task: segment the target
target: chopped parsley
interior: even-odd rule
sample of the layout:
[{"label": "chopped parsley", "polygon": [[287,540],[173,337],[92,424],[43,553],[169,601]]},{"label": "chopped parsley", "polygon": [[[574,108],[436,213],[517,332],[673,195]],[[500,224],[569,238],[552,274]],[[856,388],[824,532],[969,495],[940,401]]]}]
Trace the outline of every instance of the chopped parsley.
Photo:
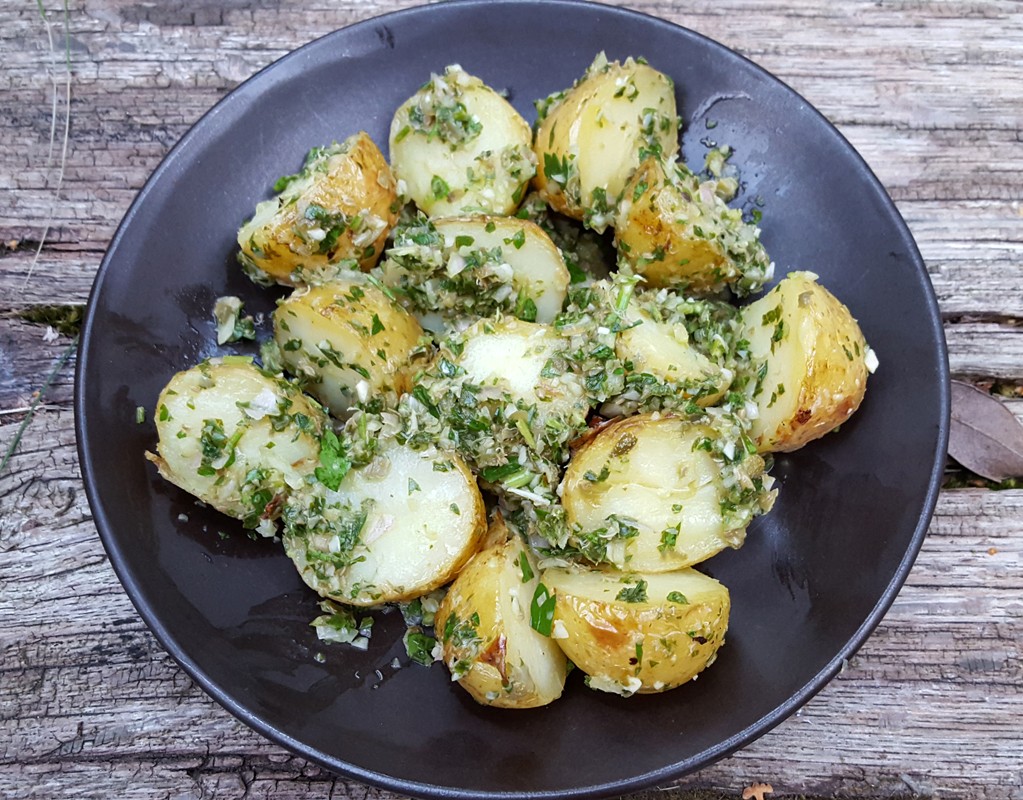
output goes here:
[{"label": "chopped parsley", "polygon": [[629,603],[642,603],[646,602],[648,598],[647,591],[647,582],[642,579],[638,579],[634,585],[626,587],[620,590],[616,596],[616,600]]}]

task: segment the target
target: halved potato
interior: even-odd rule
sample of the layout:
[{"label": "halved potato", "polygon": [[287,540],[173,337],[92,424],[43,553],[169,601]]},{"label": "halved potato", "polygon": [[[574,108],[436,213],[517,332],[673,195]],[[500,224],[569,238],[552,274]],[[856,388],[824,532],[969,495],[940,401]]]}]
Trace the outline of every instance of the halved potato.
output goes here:
[{"label": "halved potato", "polygon": [[756,226],[743,220],[741,210],[731,208],[717,195],[711,182],[703,183],[682,164],[674,165],[667,174],[661,160],[649,157],[636,171],[625,188],[615,221],[615,241],[620,257],[652,287],[675,287],[693,294],[715,293],[730,285],[740,296],[755,291],[770,277],[771,262],[759,240],[759,231]]},{"label": "halved potato", "polygon": [[562,638],[555,639],[571,661],[588,675],[587,684],[590,688],[625,695],[666,691],[687,682],[712,663],[725,640],[731,603],[727,588],[719,582],[692,569],[656,574],[626,573],[575,568],[554,568],[544,571],[542,581],[556,596],[554,624]]},{"label": "halved potato", "polygon": [[435,75],[396,111],[390,127],[390,154],[395,175],[404,185],[404,190],[417,206],[431,217],[461,214],[467,212],[511,214],[521,202],[525,188],[535,171],[531,143],[531,128],[509,102],[478,78],[468,74],[457,65],[446,67],[443,75]]},{"label": "halved potato", "polygon": [[630,367],[629,372],[650,374],[662,381],[677,386],[679,398],[693,398],[701,407],[715,404],[727,391],[732,375],[689,344],[689,334],[682,323],[672,324],[656,319],[647,311],[630,305],[625,314],[626,325],[616,338],[615,354]]},{"label": "halved potato", "polygon": [[443,218],[400,234],[380,268],[383,282],[397,291],[422,318],[424,326],[434,330],[443,329],[443,321],[465,316],[489,316],[501,309],[529,321],[550,323],[562,309],[570,278],[561,254],[545,232],[533,222],[512,217],[475,216]]},{"label": "halved potato", "polygon": [[282,177],[275,186],[278,195],[257,205],[254,216],[239,229],[237,239],[241,249],[238,258],[244,270],[257,283],[268,285],[275,282],[287,285],[314,284],[330,280],[353,268],[370,269],[380,257],[387,235],[397,220],[398,204],[396,185],[384,156],[365,132],[359,132],[341,143],[311,150],[299,174]]},{"label": "halved potato", "polygon": [[847,308],[826,289],[816,282],[817,276],[810,272],[792,272],[767,294],[741,311],[754,363],[767,363],[766,373],[762,380],[750,383],[750,392],[759,410],[750,432],[760,452],[790,452],[824,435],[846,421],[860,405],[866,390],[867,376],[877,365],[876,356],[867,344],[857,323]]},{"label": "halved potato", "polygon": [[486,511],[474,477],[458,455],[433,451],[418,451],[393,442],[383,445],[369,465],[349,471],[335,492],[320,491],[295,497],[286,513],[285,548],[306,583],[320,595],[348,604],[363,606],[410,600],[450,582],[474,553],[487,529]]},{"label": "halved potato", "polygon": [[541,196],[556,210],[599,232],[612,223],[616,205],[629,178],[647,155],[672,160],[678,151],[678,122],[673,81],[647,64],[629,58],[624,63],[608,62],[602,52],[580,80],[559,98],[552,99],[542,112],[533,141],[538,163],[535,185]]},{"label": "halved potato", "polygon": [[454,248],[468,263],[479,251],[500,249],[504,261],[511,269],[510,282],[515,291],[516,304],[512,312],[522,319],[529,321],[550,324],[561,311],[567,293],[570,277],[560,253],[547,234],[533,222],[512,217],[473,217],[442,219],[434,222],[438,232],[444,236],[446,246]]},{"label": "halved potato", "polygon": [[533,708],[552,702],[561,696],[567,673],[567,663],[563,652],[550,638],[539,633],[531,625],[531,607],[539,585],[539,569],[533,556],[516,536],[475,555],[456,578],[436,613],[436,632],[443,651],[442,659],[460,685],[479,703],[504,708]]},{"label": "halved potato", "polygon": [[453,358],[456,364],[466,373],[464,380],[481,388],[481,397],[504,399],[512,404],[521,402],[527,406],[535,406],[539,418],[535,423],[541,428],[554,417],[573,425],[584,425],[588,407],[583,388],[575,374],[566,366],[558,368],[558,355],[564,351],[565,343],[551,327],[508,317],[478,321],[460,336],[461,353]]},{"label": "halved potato", "polygon": [[[715,449],[737,452],[711,425],[691,422],[678,417],[646,414],[628,417],[607,426],[575,452],[567,468],[561,490],[566,519],[573,532],[570,542],[594,561],[606,561],[625,569],[649,572],[674,570],[701,562],[727,547],[740,547],[750,518],[770,505],[765,489],[754,490],[754,481],[761,478],[765,462],[757,456],[748,456],[726,468],[736,474],[728,483],[745,482],[751,488],[740,504],[729,498],[725,466],[714,457]],[[724,512],[726,501],[737,508]]]},{"label": "halved potato", "polygon": [[275,532],[274,522],[285,497],[301,488],[319,463],[320,437],[326,419],[323,411],[286,380],[263,373],[247,358],[235,356],[209,360],[175,375],[160,394],[154,414],[158,436],[157,454],[146,453],[146,458],[155,464],[162,477],[227,515],[243,520],[245,526],[271,537]]},{"label": "halved potato", "polygon": [[297,290],[279,304],[274,314],[274,334],[284,364],[292,374],[307,379],[306,389],[335,414],[343,413],[357,402],[365,403],[369,398],[386,392],[401,395],[410,385],[410,359],[423,333],[415,318],[377,287],[354,274],[348,278]]}]

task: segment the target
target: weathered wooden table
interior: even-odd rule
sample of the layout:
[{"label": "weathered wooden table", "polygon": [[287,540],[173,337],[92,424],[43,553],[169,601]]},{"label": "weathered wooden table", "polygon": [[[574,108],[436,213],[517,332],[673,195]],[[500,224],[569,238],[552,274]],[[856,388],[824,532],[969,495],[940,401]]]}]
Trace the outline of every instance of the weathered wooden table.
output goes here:
[{"label": "weathered wooden table", "polygon": [[[282,750],[244,727],[212,701],[171,661],[139,619],[106,560],[86,503],[75,453],[72,406],[74,321],[119,218],[160,158],[200,115],[239,82],[289,50],[328,31],[412,3],[236,0],[77,0],[37,3],[3,0],[0,13],[0,456],[14,450],[0,473],[0,797],[193,798],[392,797],[389,793],[340,779]],[[1023,4],[1006,0],[871,1],[633,0],[630,6],[693,28],[751,57],[799,91],[838,125],[880,176],[918,240],[942,306],[953,374],[1013,392],[1023,381]],[[738,796],[751,782],[769,782],[777,795],[1023,798],[1023,491],[959,488],[943,491],[930,532],[907,584],[880,627],[846,669],[798,714],[740,753],[686,779],[663,796]],[[1008,404],[1023,417],[1023,399]]]}]

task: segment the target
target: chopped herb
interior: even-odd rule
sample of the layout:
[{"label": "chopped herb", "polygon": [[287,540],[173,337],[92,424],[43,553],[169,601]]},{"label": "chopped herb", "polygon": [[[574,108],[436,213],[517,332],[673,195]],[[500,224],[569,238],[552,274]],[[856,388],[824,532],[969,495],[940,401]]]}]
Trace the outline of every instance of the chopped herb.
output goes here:
[{"label": "chopped herb", "polygon": [[432,416],[438,419],[440,418],[440,412],[436,405],[431,398],[427,389],[421,385],[416,385],[411,392],[412,396],[422,404]]},{"label": "chopped herb", "polygon": [[512,237],[504,239],[504,243],[513,245],[517,249],[521,249],[525,242],[525,230],[521,227]]},{"label": "chopped herb", "polygon": [[351,468],[352,463],[347,454],[347,450],[334,432],[327,430],[321,439],[321,447],[319,457],[320,465],[315,470],[315,477],[324,485],[333,491],[337,491],[342,480]]},{"label": "chopped herb", "polygon": [[146,409],[142,406],[137,406],[135,415],[135,419],[137,424],[141,424],[145,422],[146,416]]},{"label": "chopped herb", "polygon": [[431,180],[431,190],[433,198],[438,201],[443,200],[447,200],[451,194],[451,188],[444,179],[439,176],[434,175]]},{"label": "chopped herb", "polygon": [[685,605],[689,604],[689,602],[685,595],[677,591],[673,591],[667,594],[667,600],[673,603]]},{"label": "chopped herb", "polygon": [[551,633],[556,602],[556,596],[549,591],[543,583],[539,583],[534,593],[530,606],[530,624],[532,628],[542,635],[550,637]]},{"label": "chopped herb", "polygon": [[647,601],[647,581],[639,579],[635,585],[623,588],[616,596],[616,600],[629,603],[642,603]]},{"label": "chopped herb", "polygon": [[661,540],[657,550],[663,553],[674,550],[679,536],[681,523],[679,523],[674,526],[664,529],[661,534]]},{"label": "chopped herb", "polygon": [[413,662],[429,667],[434,661],[433,651],[437,641],[432,637],[424,633],[417,626],[406,629],[403,639],[407,654]]},{"label": "chopped herb", "polygon": [[525,551],[521,551],[519,557],[519,563],[522,575],[522,583],[526,583],[533,579],[534,575],[534,572],[529,562],[528,556]]},{"label": "chopped herb", "polygon": [[372,319],[371,335],[375,335],[385,330],[385,327],[379,318],[378,314],[374,313]]}]

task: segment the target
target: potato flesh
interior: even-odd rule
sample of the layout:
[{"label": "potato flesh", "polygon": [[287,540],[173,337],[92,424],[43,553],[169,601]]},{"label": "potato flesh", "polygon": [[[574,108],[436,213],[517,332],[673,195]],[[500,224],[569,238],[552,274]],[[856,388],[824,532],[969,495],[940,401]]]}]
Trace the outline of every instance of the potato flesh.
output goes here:
[{"label": "potato flesh", "polygon": [[[459,683],[479,703],[504,708],[533,708],[552,702],[562,695],[568,664],[562,650],[549,638],[535,631],[530,624],[530,604],[539,583],[539,569],[534,559],[520,540],[513,538],[477,554],[456,578],[436,614],[436,630],[443,649],[443,660]],[[475,635],[465,635],[471,628],[475,629]]]},{"label": "potato flesh", "polygon": [[582,386],[571,372],[549,378],[542,376],[549,359],[564,346],[559,336],[547,326],[507,317],[497,321],[485,320],[477,323],[467,331],[463,350],[456,363],[467,372],[466,380],[483,388],[485,393],[508,396],[512,402],[521,401],[528,405],[534,405],[543,418],[558,414],[564,419],[585,418],[587,407]]},{"label": "potato flesh", "polygon": [[[629,60],[622,64],[615,62],[600,68],[596,63],[539,124],[534,142],[538,163],[535,185],[542,197],[557,211],[584,222],[598,232],[611,223],[615,206],[628,180],[641,162],[641,152],[656,152],[665,159],[672,159],[678,151],[678,129],[674,87],[670,79],[650,66]],[[560,167],[553,164],[569,166],[568,174]]]},{"label": "potato flesh", "polygon": [[[162,477],[229,516],[253,522],[265,513],[266,500],[261,501],[261,490],[268,490],[277,503],[282,497],[300,488],[319,462],[319,438],[325,419],[323,412],[283,380],[268,377],[250,362],[213,360],[174,375],[160,395],[154,415],[158,437],[157,456],[146,454],[157,466]],[[270,418],[285,424],[277,431]],[[254,478],[253,470],[265,472],[265,477]]]},{"label": "potato flesh", "polygon": [[486,512],[474,476],[457,455],[415,450],[403,445],[393,444],[384,448],[368,466],[350,471],[342,481],[334,499],[367,512],[356,546],[333,565],[329,556],[338,549],[333,536],[320,530],[304,538],[286,537],[285,546],[307,584],[321,595],[352,605],[365,606],[414,599],[450,581],[475,552],[486,529]]},{"label": "potato flesh", "polygon": [[742,315],[753,358],[758,361],[766,359],[767,373],[757,397],[758,417],[753,422],[750,434],[760,452],[790,452],[824,435],[846,421],[860,405],[866,391],[868,347],[857,323],[847,308],[826,289],[818,284],[814,273],[796,272],[786,277],[768,294],[743,309]]},{"label": "potato flesh", "polygon": [[[631,325],[619,333],[615,348],[618,358],[632,363],[634,372],[651,374],[663,381],[697,387],[702,392],[696,402],[704,407],[718,402],[728,388],[731,376],[689,344],[688,334],[682,323],[673,325],[656,320],[644,311],[630,310],[626,320]],[[686,392],[683,387],[682,395],[689,396]]]},{"label": "potato flesh", "polygon": [[307,379],[306,389],[337,415],[381,393],[401,394],[410,387],[410,360],[423,332],[415,318],[373,285],[356,277],[298,290],[279,304],[274,314],[274,335],[284,363],[291,373]]},{"label": "potato flesh", "polygon": [[253,218],[240,228],[237,237],[243,265],[256,281],[274,281],[287,285],[315,284],[333,279],[351,263],[366,271],[376,263],[383,250],[387,235],[396,222],[398,206],[396,184],[384,156],[364,131],[346,140],[334,153],[308,168],[276,197],[258,204]]},{"label": "potato flesh", "polygon": [[[669,571],[695,564],[742,540],[740,532],[726,530],[721,511],[722,487],[721,470],[710,454],[693,446],[700,438],[717,436],[711,428],[672,417],[657,418],[646,414],[626,418],[602,430],[571,457],[562,485],[562,499],[568,523],[589,532],[605,526],[610,514],[629,521],[639,529],[637,535],[609,547],[609,557],[618,567],[647,572]],[[665,547],[664,531],[677,534],[674,545]]]},{"label": "potato flesh", "polygon": [[563,636],[555,640],[575,665],[588,675],[590,688],[622,694],[661,692],[674,688],[692,679],[714,660],[726,634],[730,609],[729,591],[719,582],[692,569],[652,574],[577,569],[554,568],[544,571],[542,581],[556,596],[554,619]]},{"label": "potato flesh", "polygon": [[561,311],[569,285],[570,277],[561,255],[547,234],[535,223],[515,218],[489,217],[457,217],[437,220],[434,224],[438,232],[444,235],[447,245],[453,247],[459,237],[472,239],[471,249],[501,249],[502,256],[512,271],[510,281],[517,294],[521,293],[532,300],[536,308],[535,322],[550,324]]},{"label": "potato flesh", "polygon": [[[453,65],[441,76],[436,76],[397,110],[390,127],[390,151],[394,173],[404,184],[408,197],[431,218],[472,213],[512,214],[521,200],[525,186],[533,174],[530,126],[507,101],[479,79]],[[449,112],[461,104],[464,117],[473,120],[462,125],[479,125],[477,133],[463,136],[430,133],[412,119],[424,107],[428,115],[439,110]]]}]

